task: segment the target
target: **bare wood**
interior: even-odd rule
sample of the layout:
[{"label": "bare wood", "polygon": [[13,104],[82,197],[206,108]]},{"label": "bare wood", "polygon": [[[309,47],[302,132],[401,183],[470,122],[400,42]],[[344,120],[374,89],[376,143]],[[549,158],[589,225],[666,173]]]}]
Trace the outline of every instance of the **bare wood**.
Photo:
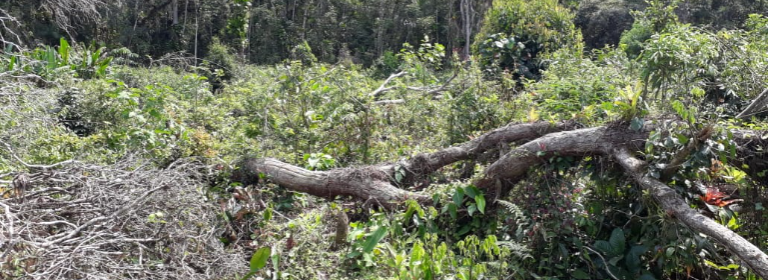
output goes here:
[{"label": "bare wood", "polygon": [[241,181],[253,180],[263,175],[268,180],[291,190],[331,199],[341,195],[347,195],[366,200],[370,200],[385,207],[390,207],[397,203],[410,199],[415,199],[419,201],[428,201],[428,197],[397,188],[390,183],[390,175],[374,167],[351,168],[345,169],[336,169],[329,171],[312,171],[271,158],[262,159],[247,159],[240,164],[241,168],[234,176],[236,180]]},{"label": "bare wood", "polygon": [[404,71],[398,73],[390,75],[377,89],[367,95],[374,97],[375,98],[379,96],[381,94],[388,91],[393,89],[395,87],[386,87],[387,83],[388,84],[394,79],[404,75],[408,73]]},{"label": "bare wood", "polygon": [[493,130],[462,144],[455,146],[446,148],[434,153],[428,154],[420,154],[409,160],[401,164],[407,170],[418,175],[426,175],[436,171],[440,168],[459,161],[473,159],[485,152],[498,147],[502,144],[514,143],[532,140],[551,133],[575,128],[577,124],[570,122],[565,122],[553,124],[546,122],[536,122],[534,123],[512,124]]},{"label": "bare wood", "polygon": [[472,159],[489,150],[497,147],[502,143],[507,143],[530,140],[555,131],[561,131],[575,127],[574,123],[565,123],[551,124],[547,122],[513,124],[491,131],[461,145],[447,148],[431,154],[420,154],[409,160],[393,164],[341,169],[336,169],[329,171],[312,171],[271,158],[257,159],[246,159],[238,164],[239,168],[233,175],[233,180],[248,184],[255,182],[262,176],[275,183],[291,190],[331,199],[342,194],[365,200],[371,200],[388,207],[408,199],[415,199],[419,201],[429,201],[429,198],[423,195],[398,188],[394,185],[396,168],[401,167],[407,171],[402,181],[408,183],[436,171],[440,168],[458,161]]},{"label": "bare wood", "polygon": [[768,106],[768,87],[756,98],[750,104],[747,108],[736,116],[736,118],[746,118],[766,111],[765,107]]},{"label": "bare wood", "polygon": [[[768,279],[768,255],[739,235],[695,211],[673,190],[660,181],[645,174],[644,167],[645,163],[631,156],[630,151],[639,151],[644,145],[650,131],[655,127],[647,122],[643,130],[633,131],[621,124],[572,130],[573,125],[563,124],[534,123],[510,125],[487,133],[477,138],[460,145],[444,149],[435,153],[419,155],[408,161],[388,165],[317,172],[311,171],[272,159],[247,160],[242,169],[251,173],[250,178],[263,172],[274,182],[293,190],[324,197],[333,197],[337,195],[351,195],[359,198],[375,200],[385,206],[391,206],[396,202],[411,198],[415,198],[423,203],[430,200],[425,196],[393,187],[391,179],[396,166],[405,167],[413,175],[428,174],[450,163],[471,158],[502,143],[529,141],[514,149],[488,167],[481,178],[473,182],[477,187],[485,190],[487,195],[494,191],[497,196],[505,191],[503,186],[509,186],[524,178],[529,170],[546,162],[549,158],[557,156],[613,156],[637,183],[650,192],[662,207],[693,230],[710,236],[745,262],[758,275]],[[734,132],[737,143],[751,143],[741,139],[759,136],[754,134]],[[738,154],[750,153],[749,147],[741,147]]]},{"label": "bare wood", "polygon": [[523,179],[530,168],[543,164],[552,156],[575,156],[598,155],[608,155],[615,145],[631,145],[639,149],[644,143],[649,131],[652,127],[646,126],[646,130],[636,131],[615,127],[603,126],[597,127],[551,133],[526,143],[514,149],[488,167],[485,172],[483,177],[474,182],[475,186],[482,189],[491,190],[495,189],[500,180],[505,181],[506,188],[502,188],[503,192],[516,182]]}]

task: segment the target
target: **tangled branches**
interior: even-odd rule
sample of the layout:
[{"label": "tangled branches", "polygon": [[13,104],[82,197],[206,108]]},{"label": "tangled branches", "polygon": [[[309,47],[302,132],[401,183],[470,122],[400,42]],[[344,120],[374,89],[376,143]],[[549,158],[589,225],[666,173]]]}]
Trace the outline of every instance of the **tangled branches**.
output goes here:
[{"label": "tangled branches", "polygon": [[22,41],[16,29],[20,24],[18,20],[3,9],[0,9],[0,45],[4,50],[6,46],[11,46],[20,50]]},{"label": "tangled branches", "polygon": [[[54,21],[59,28],[69,33],[72,29],[74,23],[78,21],[83,22],[97,22],[102,19],[102,15],[99,10],[107,4],[100,0],[43,0],[40,7],[44,10],[53,15]],[[119,0],[118,3],[112,3],[115,4],[119,4]]]},{"label": "tangled branches", "polygon": [[201,188],[208,173],[206,166],[192,159],[180,160],[163,169],[151,168],[134,158],[126,158],[111,166],[98,166],[72,161],[52,166],[25,164],[31,172],[14,172],[2,175],[13,180],[0,181],[0,264],[0,278],[6,279],[18,276],[41,279],[206,279],[227,277],[236,272],[248,270],[244,266],[245,255],[236,251],[226,250],[217,238],[221,233],[215,206],[206,200]]}]

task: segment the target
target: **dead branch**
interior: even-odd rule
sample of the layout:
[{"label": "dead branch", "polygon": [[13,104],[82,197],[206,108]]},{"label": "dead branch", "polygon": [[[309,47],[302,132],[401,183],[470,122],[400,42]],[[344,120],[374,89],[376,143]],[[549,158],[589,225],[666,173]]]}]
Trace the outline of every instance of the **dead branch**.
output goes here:
[{"label": "dead branch", "polygon": [[[238,164],[239,168],[233,175],[233,180],[246,183],[255,183],[263,173],[268,180],[291,190],[331,199],[340,195],[346,195],[365,200],[375,200],[388,207],[408,199],[416,199],[422,201],[429,201],[426,196],[396,188],[396,184],[408,184],[445,166],[458,161],[473,159],[491,149],[496,148],[503,143],[511,143],[533,139],[549,133],[573,128],[576,124],[568,123],[551,124],[546,121],[527,124],[513,124],[491,131],[463,144],[447,148],[431,154],[420,154],[411,159],[392,164],[325,171],[311,171],[270,158],[262,159],[246,159]],[[400,181],[396,182],[395,171],[401,168],[406,172]]]},{"label": "dead branch", "polygon": [[[292,190],[328,197],[342,194],[364,199],[375,199],[392,203],[413,197],[424,202],[424,197],[418,193],[405,191],[394,187],[393,175],[398,166],[410,172],[411,176],[430,173],[448,164],[476,156],[479,152],[499,144],[524,140],[530,140],[512,150],[487,168],[482,177],[474,182],[475,186],[484,190],[488,198],[507,192],[510,186],[523,179],[531,168],[544,164],[550,158],[558,156],[613,156],[642,187],[650,191],[661,206],[695,231],[709,235],[740,258],[761,277],[768,277],[768,256],[742,237],[712,220],[696,212],[673,190],[661,182],[645,174],[643,162],[632,157],[629,151],[641,151],[650,132],[655,129],[656,125],[648,123],[638,132],[620,124],[572,130],[573,126],[562,124],[554,126],[542,123],[512,125],[498,129],[465,143],[430,154],[419,155],[410,160],[395,164],[379,166],[315,172],[287,164],[274,159],[248,160],[241,167],[241,176],[255,178],[263,174],[274,182]],[[706,140],[710,133],[708,129],[694,137]],[[755,137],[755,134],[734,133],[734,137]],[[738,150],[742,153],[753,151],[745,145]]]},{"label": "dead branch", "polygon": [[[451,77],[444,82],[437,86],[428,86],[422,87],[406,86],[405,88],[409,90],[417,91],[421,91],[425,92],[430,95],[437,95],[442,92],[448,89],[448,87],[451,83],[458,75],[458,71],[456,71]],[[404,71],[398,73],[390,75],[377,89],[367,95],[377,99],[382,94],[395,88],[394,86],[386,87],[393,79],[400,77],[408,73]],[[384,104],[395,104],[404,103],[401,98],[396,100],[386,101],[376,101],[373,103],[377,105]]]},{"label": "dead branch", "polygon": [[447,88],[451,83],[458,75],[459,71],[455,71],[454,75],[441,84],[440,86],[436,87],[416,87],[410,86],[406,87],[407,89],[417,91],[426,91],[427,94],[432,95],[436,95],[447,89]]},{"label": "dead branch", "polygon": [[[14,17],[10,15],[6,10],[0,9],[0,42],[4,45],[11,46],[15,48],[21,52],[23,43],[20,36],[17,34],[19,33],[15,28],[21,25],[19,21]],[[12,38],[6,38],[6,36],[10,36]]]},{"label": "dead branch", "polygon": [[235,172],[233,179],[237,181],[243,181],[247,182],[263,175],[272,182],[292,190],[306,193],[321,197],[333,199],[337,196],[352,196],[360,199],[376,201],[383,206],[388,207],[408,199],[416,199],[422,201],[428,201],[427,197],[397,188],[389,182],[392,174],[388,174],[376,167],[370,167],[342,169],[337,169],[329,171],[312,171],[270,158],[263,159],[247,159],[240,163],[239,172]]},{"label": "dead branch", "polygon": [[220,211],[197,190],[206,185],[207,167],[193,159],[181,160],[164,169],[153,168],[137,159],[130,157],[108,167],[71,161],[66,164],[49,165],[27,164],[31,167],[26,192],[15,192],[0,201],[0,258],[7,264],[0,267],[0,278],[12,277],[22,271],[24,278],[35,279],[209,279],[232,278],[235,273],[247,270],[242,261],[247,256],[235,248],[225,249],[218,238],[225,229],[217,215]]},{"label": "dead branch", "polygon": [[383,105],[400,104],[405,103],[405,100],[403,99],[395,99],[393,100],[381,100],[373,102],[374,105]]},{"label": "dead branch", "polygon": [[644,189],[648,190],[654,198],[662,207],[675,218],[686,225],[694,231],[710,236],[749,266],[754,273],[763,278],[768,278],[768,256],[760,249],[739,235],[722,225],[690,208],[683,198],[672,189],[660,181],[648,175],[645,169],[645,162],[633,157],[627,148],[622,147],[613,151],[613,156],[637,183]]},{"label": "dead branch", "polygon": [[393,79],[400,77],[408,73],[404,71],[402,71],[395,74],[390,75],[377,89],[367,95],[372,97],[377,98],[383,93],[391,90],[395,88],[393,87],[386,87],[386,85],[390,83]]},{"label": "dead branch", "polygon": [[761,93],[751,102],[749,106],[736,116],[736,118],[746,118],[767,111],[766,106],[768,106],[768,89],[766,89]]}]

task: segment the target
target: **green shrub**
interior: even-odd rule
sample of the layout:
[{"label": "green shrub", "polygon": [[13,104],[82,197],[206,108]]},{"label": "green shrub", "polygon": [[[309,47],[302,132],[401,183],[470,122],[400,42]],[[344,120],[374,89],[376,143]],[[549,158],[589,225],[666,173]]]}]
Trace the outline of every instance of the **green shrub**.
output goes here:
[{"label": "green shrub", "polygon": [[476,37],[472,52],[479,56],[480,63],[495,75],[506,69],[526,78],[536,79],[540,76],[540,72],[543,68],[542,59],[546,53],[550,53],[566,46],[581,50],[582,41],[581,34],[573,24],[574,15],[566,8],[559,5],[557,0],[526,1],[522,0],[495,0],[491,9],[486,13],[484,23]]},{"label": "green shrub", "polygon": [[644,47],[644,42],[652,37],[652,35],[663,31],[669,26],[676,24],[678,20],[675,10],[679,1],[647,0],[648,6],[645,10],[639,11],[633,11],[632,14],[635,19],[631,29],[622,34],[620,41],[621,48],[627,53],[630,58],[634,58],[640,55]]},{"label": "green shrub", "polygon": [[303,42],[295,46],[291,50],[291,60],[301,61],[303,65],[310,66],[317,62],[317,59],[313,53],[311,48],[307,42],[303,40]]},{"label": "green shrub", "polygon": [[210,80],[213,87],[213,92],[223,87],[224,82],[232,79],[235,65],[235,59],[226,45],[222,44],[219,39],[214,37],[213,41],[210,46],[208,54],[202,65],[205,69],[202,74]]}]

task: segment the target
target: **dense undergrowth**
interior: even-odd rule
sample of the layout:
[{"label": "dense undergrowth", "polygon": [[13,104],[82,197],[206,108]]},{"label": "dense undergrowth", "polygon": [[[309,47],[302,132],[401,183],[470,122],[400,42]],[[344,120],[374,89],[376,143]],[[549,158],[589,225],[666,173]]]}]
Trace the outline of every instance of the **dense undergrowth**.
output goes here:
[{"label": "dense undergrowth", "polygon": [[[580,163],[569,157],[557,157],[491,206],[482,192],[468,183],[475,173],[509,147],[500,147],[482,158],[452,165],[422,182],[401,187],[425,192],[434,198],[432,206],[409,202],[395,210],[382,210],[369,201],[355,201],[342,197],[330,201],[292,192],[271,183],[245,184],[228,180],[239,159],[246,157],[272,157],[314,170],[393,162],[469,140],[507,123],[569,120],[587,126],[626,122],[632,127],[654,118],[670,117],[680,120],[677,126],[663,127],[649,139],[644,156],[656,169],[689,143],[688,134],[707,126],[765,128],[763,114],[744,122],[732,120],[765,85],[767,19],[753,15],[742,30],[711,31],[670,21],[654,31],[638,30],[658,23],[636,24],[630,34],[654,34],[641,40],[642,53],[627,45],[584,52],[579,44],[538,55],[547,67],[530,80],[519,70],[503,68],[505,62],[514,65],[515,57],[502,61],[445,58],[443,47],[426,39],[418,46],[407,45],[391,59],[397,64],[389,72],[344,61],[334,64],[292,59],[272,66],[240,65],[224,46],[218,45],[218,57],[205,64],[179,60],[154,62],[152,67],[137,67],[129,50],[67,44],[25,51],[7,50],[0,58],[0,174],[3,207],[26,196],[12,188],[20,174],[32,175],[27,195],[43,188],[82,186],[104,201],[129,201],[133,193],[107,183],[133,172],[148,177],[179,172],[178,163],[187,163],[196,175],[179,181],[167,180],[165,192],[155,194],[113,228],[127,238],[154,234],[153,241],[124,248],[99,242],[97,250],[124,254],[110,262],[70,263],[72,269],[109,278],[140,277],[238,279],[253,270],[250,276],[278,279],[612,279],[756,279],[720,246],[670,219],[654,202],[607,162],[592,158]],[[765,187],[745,178],[744,167],[727,165],[734,146],[728,133],[717,134],[701,145],[671,183],[693,206],[715,213],[716,219],[765,249]],[[31,243],[6,246],[0,276],[12,279],[32,275],[52,279],[44,270],[63,255],[42,255],[45,248]],[[747,194],[744,214],[704,204],[686,188],[695,180],[724,184]],[[484,42],[486,58],[517,55],[510,37],[494,37]],[[35,243],[64,231],[67,225],[55,225],[27,233]],[[52,200],[93,199],[88,194],[52,193]],[[156,183],[143,177],[130,180],[137,190]],[[79,176],[45,175],[59,169]],[[162,202],[177,199],[191,208]],[[348,231],[347,237],[336,243],[336,234]],[[76,164],[101,165],[105,169],[80,167]],[[253,254],[258,248],[269,248],[268,254]],[[114,190],[117,197],[103,196]]]}]

